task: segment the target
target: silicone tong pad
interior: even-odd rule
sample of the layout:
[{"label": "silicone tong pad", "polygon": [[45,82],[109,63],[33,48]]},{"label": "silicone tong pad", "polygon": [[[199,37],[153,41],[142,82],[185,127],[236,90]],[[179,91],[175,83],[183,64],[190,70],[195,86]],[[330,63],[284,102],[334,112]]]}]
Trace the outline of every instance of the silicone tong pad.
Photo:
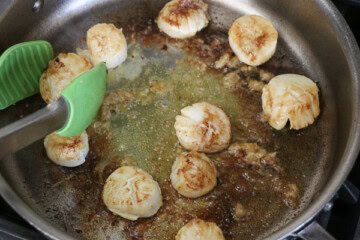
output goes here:
[{"label": "silicone tong pad", "polygon": [[47,67],[49,62],[53,57],[53,50],[51,45],[48,41],[38,41],[26,42],[17,44],[7,49],[0,57],[0,110],[5,108],[29,96],[31,96],[39,92],[39,80],[43,72]]},{"label": "silicone tong pad", "polygon": [[105,95],[107,72],[105,64],[101,63],[91,70],[82,74],[71,82],[63,91],[61,95],[66,100],[68,108],[68,116],[67,121],[62,128],[55,132],[64,137],[72,137],[77,135],[84,131],[91,123],[95,117],[103,101]]}]

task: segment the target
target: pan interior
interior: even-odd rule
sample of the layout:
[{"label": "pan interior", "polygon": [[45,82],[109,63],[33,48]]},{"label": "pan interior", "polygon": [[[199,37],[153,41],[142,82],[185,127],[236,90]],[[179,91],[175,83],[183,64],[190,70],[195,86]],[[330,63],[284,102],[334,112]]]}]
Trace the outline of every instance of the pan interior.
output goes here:
[{"label": "pan interior", "polygon": [[[270,205],[270,199],[263,198],[260,202],[255,198],[250,200],[253,205],[278,207],[266,221],[261,221],[265,216],[256,216],[256,225],[245,221],[237,223],[240,228],[246,229],[241,236],[247,239],[254,239],[270,234],[286,224],[296,215],[308,206],[317,190],[326,182],[335,148],[336,113],[330,84],[331,72],[342,67],[340,62],[330,71],[327,66],[332,60],[323,60],[325,48],[314,43],[323,33],[307,35],[306,25],[295,12],[295,8],[307,10],[312,17],[319,13],[315,5],[309,1],[307,6],[283,6],[277,1],[209,1],[212,24],[200,35],[205,40],[209,35],[224,37],[232,21],[242,14],[260,14],[270,19],[279,31],[279,46],[273,60],[261,67],[275,74],[288,73],[304,74],[315,80],[320,88],[322,114],[313,125],[302,131],[275,131],[255,119],[257,114],[261,112],[260,93],[242,92],[241,109],[248,112],[252,111],[256,114],[244,118],[248,132],[243,134],[247,141],[256,142],[269,151],[276,151],[287,174],[284,178],[289,182],[294,181],[299,185],[302,197],[299,207],[291,211],[285,210],[284,205]],[[98,152],[93,151],[85,165],[75,169],[65,169],[54,165],[46,157],[42,141],[36,143],[1,162],[1,173],[16,192],[41,216],[48,219],[58,227],[77,237],[83,236],[90,239],[108,238],[121,239],[128,237],[133,239],[161,239],[149,225],[144,219],[139,225],[126,222],[106,211],[101,200],[101,186],[108,173],[105,166],[102,170],[104,174],[98,178],[94,177],[94,170],[101,168]],[[128,40],[132,31],[138,32],[153,24],[149,20],[154,18],[165,1],[154,1],[150,4],[142,1],[105,1],[100,4],[98,1],[77,2],[64,1],[60,7],[55,3],[46,5],[44,14],[30,27],[31,31],[24,38],[12,39],[0,46],[5,47],[13,41],[22,41],[36,39],[47,39],[54,45],[57,52],[66,51],[75,51],[75,47],[84,47],[84,37],[88,28],[97,22],[110,22],[124,28]],[[189,97],[172,108],[177,110],[146,125],[133,129],[127,133],[119,133],[122,126],[133,117],[133,121],[146,122],[149,118],[142,118],[139,113],[156,118],[153,111],[163,112],[169,103],[166,98],[159,97],[150,108],[126,113],[126,118],[119,117],[111,122],[114,132],[118,132],[116,150],[108,152],[107,160],[119,156],[119,162],[128,162],[132,165],[138,164],[150,173],[164,186],[169,184],[166,169],[170,169],[174,157],[155,161],[156,165],[143,154],[151,155],[153,146],[142,145],[142,139],[131,139],[131,133],[153,127],[162,128],[161,120],[169,120],[177,115],[182,107],[203,99],[220,105],[231,116],[239,113],[235,104],[225,102],[239,102],[238,96],[218,96],[213,93],[213,99],[209,95]],[[123,80],[119,76],[125,73],[120,70],[110,73],[109,91],[114,91],[119,88],[142,88],[142,84],[149,84],[149,77],[144,76],[146,69],[156,79],[166,79],[167,72],[171,70],[178,71],[173,75],[179,77],[190,72],[194,77],[203,74],[200,78],[215,82],[208,87],[221,88],[217,83],[221,76],[217,73],[204,73],[195,68],[190,68],[186,61],[180,62],[178,70],[175,58],[184,59],[184,51],[162,51],[157,48],[136,47],[135,41],[130,49],[129,55],[139,50],[144,51],[139,54],[149,61],[145,63],[126,61],[125,66],[134,67],[128,73],[138,71],[139,65],[143,64],[138,76],[133,78],[139,83]],[[44,106],[39,97],[37,96],[1,112],[1,124],[3,125]],[[195,216],[200,217],[204,216],[225,226],[229,226],[234,220],[230,210],[226,219],[219,220],[212,214],[197,212],[180,217],[176,227]],[[162,229],[162,239],[173,239],[174,229],[167,229],[172,234],[165,234],[166,228],[173,223],[169,222]],[[94,138],[92,148],[101,151],[101,140],[97,140],[93,128],[89,129]],[[160,130],[157,141],[170,139],[169,146],[175,142],[174,133],[163,137]],[[236,230],[229,227],[225,232],[227,239],[237,239]],[[142,225],[148,230],[153,230],[155,235],[149,236],[140,234]],[[325,23],[318,21],[313,28],[324,28],[330,34],[330,29]],[[328,46],[341,57],[340,49],[333,46],[334,42],[329,41]],[[164,194],[175,195],[168,188],[163,187]],[[182,199],[185,205],[192,204],[190,200]],[[152,137],[154,132],[148,131],[147,140]],[[120,152],[123,144],[129,152]],[[220,212],[224,208],[234,208],[230,205],[221,207]],[[203,203],[201,199],[194,202],[199,205]],[[134,142],[133,149],[129,144],[130,140]],[[261,236],[254,233],[261,229]],[[130,138],[122,143],[124,136]],[[69,18],[62,18],[66,12]],[[216,161],[216,155],[210,157]],[[174,122],[169,122],[171,129]],[[214,196],[219,197],[215,191]]]}]

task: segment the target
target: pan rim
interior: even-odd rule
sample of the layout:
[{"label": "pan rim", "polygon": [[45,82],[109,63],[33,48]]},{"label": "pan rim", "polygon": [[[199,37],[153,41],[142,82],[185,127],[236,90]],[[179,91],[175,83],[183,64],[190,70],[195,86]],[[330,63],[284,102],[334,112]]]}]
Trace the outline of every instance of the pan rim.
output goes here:
[{"label": "pan rim", "polygon": [[[32,226],[36,229],[40,231],[46,238],[51,239],[57,240],[63,239],[76,240],[65,232],[58,229],[54,227],[51,223],[47,221],[39,215],[24,202],[13,189],[10,188],[10,187],[0,172],[0,195],[14,211],[15,211]],[[6,161],[11,161],[11,159],[3,159]]]},{"label": "pan rim", "polygon": [[302,212],[286,225],[266,238],[268,240],[273,240],[284,239],[290,236],[305,227],[324,207],[334,196],[338,191],[348,176],[358,156],[360,148],[360,138],[359,134],[360,130],[359,112],[359,107],[360,95],[358,93],[360,89],[360,51],[354,36],[348,24],[342,15],[333,3],[329,0],[316,0],[315,2],[325,14],[327,19],[333,27],[339,38],[341,48],[347,58],[350,71],[350,75],[353,83],[352,88],[354,99],[352,124],[351,125],[348,143],[342,156],[344,160],[344,164],[341,169],[337,169],[332,175],[336,176],[337,174],[341,177],[333,178],[326,184],[316,200],[316,202],[310,203],[309,207]]}]

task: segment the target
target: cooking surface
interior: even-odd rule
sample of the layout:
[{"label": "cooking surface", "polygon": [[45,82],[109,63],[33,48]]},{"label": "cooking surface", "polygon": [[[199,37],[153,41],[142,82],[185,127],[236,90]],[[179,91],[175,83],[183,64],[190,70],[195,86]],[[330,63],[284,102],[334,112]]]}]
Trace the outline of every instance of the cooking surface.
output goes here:
[{"label": "cooking surface", "polygon": [[[133,164],[134,158],[125,156],[117,158],[115,165],[110,165],[102,171],[102,180],[99,176],[99,172],[93,171],[102,164],[96,164],[100,161],[97,155],[93,152],[85,165],[77,169],[64,169],[54,165],[46,159],[46,155],[41,142],[32,147],[40,149],[35,153],[42,157],[39,161],[45,161],[44,167],[29,167],[21,172],[25,176],[32,176],[32,172],[37,172],[42,173],[32,179],[28,180],[34,183],[44,181],[48,191],[44,192],[41,188],[41,186],[37,186],[38,189],[28,193],[31,197],[38,198],[35,200],[30,200],[30,204],[43,215],[51,216],[54,221],[60,222],[62,226],[70,232],[77,234],[87,228],[91,228],[91,223],[111,234],[113,229],[118,229],[125,225],[126,230],[125,235],[133,235],[133,238],[141,238],[141,235],[134,235],[134,230],[140,230],[149,228],[149,223],[153,220],[141,220],[139,224],[131,224],[127,226],[120,221],[121,218],[111,215],[104,207],[100,198],[102,182],[116,165],[128,161]],[[289,131],[279,132],[272,135],[273,130],[265,127],[259,131],[259,126],[266,126],[266,124],[259,122],[257,118],[254,121],[254,116],[247,121],[255,125],[256,131],[247,134],[252,137],[255,133],[255,138],[250,138],[250,142],[255,142],[263,137],[267,132],[271,132],[270,136],[262,138],[266,140],[258,144],[269,151],[278,151],[281,166],[284,167],[289,176],[281,176],[287,181],[291,181],[295,179],[299,185],[300,189],[304,189],[306,181],[302,181],[303,177],[298,173],[293,174],[295,169],[291,167],[302,163],[304,167],[310,169],[313,165],[300,161],[296,161],[296,156],[295,147],[287,149],[288,153],[282,153],[273,141],[283,138],[282,141],[287,141],[293,139],[300,139],[308,134],[317,134],[310,131],[323,131],[321,127],[321,121],[323,116],[312,126],[304,131],[306,133],[300,136],[290,136],[287,138],[284,134],[289,134]],[[260,101],[256,103],[256,99],[259,99],[259,94],[245,90],[241,90],[238,96],[235,97],[255,104],[254,106],[247,104],[240,110],[245,112],[248,107],[256,110],[252,113],[256,113],[261,112]],[[79,215],[87,215],[91,216],[88,220],[89,225],[76,226],[74,230],[74,223],[79,222],[76,215],[73,214],[74,206],[74,202],[80,201],[84,204],[82,210],[87,208],[90,212],[84,211]],[[157,176],[156,171],[147,166],[146,160],[141,160],[140,164],[146,168],[160,183],[163,176]],[[152,70],[156,75],[160,76],[165,73],[160,71],[165,68],[158,66],[151,66]],[[308,144],[302,145],[304,149],[308,148],[312,149],[314,143],[319,145],[319,141],[314,140],[314,142],[309,141]],[[229,192],[229,190],[219,184],[220,189],[216,192],[213,192],[214,195],[223,192]],[[36,98],[30,101],[30,105],[37,104],[36,109],[42,102]],[[128,116],[136,117],[136,108],[125,114]],[[284,206],[280,198],[275,196],[276,202],[275,206]],[[14,118],[29,112],[17,112],[12,109],[13,114],[15,112]],[[119,123],[123,123],[121,119],[112,120],[112,125],[119,125]],[[170,161],[163,165],[157,165],[165,169],[171,167]],[[22,158],[28,158],[25,150],[23,153],[19,153],[17,157]],[[219,104],[229,114],[234,111]],[[51,204],[47,207],[45,213],[39,206]],[[164,197],[167,191],[172,191],[163,186],[162,188]],[[215,79],[221,79],[217,77],[217,73],[208,74]],[[271,66],[265,66],[263,67],[274,71],[274,73],[280,73],[283,69],[279,72],[275,72]],[[314,158],[322,153],[308,153]],[[231,213],[226,211],[220,212],[228,215],[231,220],[232,217]],[[226,229],[230,228],[228,223],[221,223]],[[220,202],[230,202],[231,206],[231,201],[224,199],[220,199]],[[180,217],[180,222],[190,216]],[[227,236],[231,236],[231,231],[226,230]],[[159,107],[163,107],[161,103],[156,107],[154,102],[153,108]],[[180,113],[181,106],[177,111],[174,116]],[[210,157],[217,162],[216,155]],[[297,69],[291,72],[301,72],[303,71]],[[288,145],[296,146],[296,141]],[[32,106],[27,108],[30,113],[32,110]],[[102,146],[93,146],[93,149],[100,148]],[[285,162],[284,159],[290,159],[290,163]],[[162,184],[170,186],[165,180]],[[186,61],[184,61],[182,66],[186,66]],[[197,212],[191,214],[196,215],[201,213]],[[117,152],[113,153],[115,155],[121,155]],[[116,238],[121,236],[118,232]],[[91,215],[94,211],[98,214]],[[162,130],[157,134],[163,134]],[[95,199],[89,196],[97,196]],[[55,204],[58,202],[62,202],[62,204]],[[232,122],[234,127],[237,124]],[[128,90],[125,86],[123,90]],[[324,102],[320,104],[324,107]],[[117,135],[117,140],[121,139]],[[20,190],[24,186],[19,186]],[[243,232],[246,237],[247,232]],[[168,115],[169,120],[172,116]],[[234,96],[225,96],[227,98]],[[170,123],[170,129],[173,127]],[[210,218],[215,216],[206,216]],[[239,224],[245,224],[245,221]],[[221,99],[216,98],[219,102]],[[253,226],[259,227],[258,224]],[[217,163],[221,165],[219,160]],[[220,207],[220,211],[224,209]],[[280,215],[284,213],[278,212]],[[95,239],[97,235],[93,235]],[[193,101],[197,100],[190,98]],[[297,135],[297,132],[292,132]],[[96,141],[91,144],[96,144]],[[307,171],[304,171],[306,176]],[[65,189],[64,185],[68,186]],[[209,75],[203,74],[207,77]],[[186,202],[188,200],[182,199]],[[21,103],[24,105],[27,103]],[[181,197],[175,196],[181,199]],[[220,221],[215,219],[214,221]],[[78,210],[81,211],[80,207]]]},{"label": "cooking surface", "polygon": [[[175,41],[164,38],[161,34],[148,32],[144,35],[142,30],[137,34],[128,30],[127,39],[134,39],[129,42],[128,59],[123,65],[108,74],[108,95],[96,120],[88,130],[90,141],[90,153],[86,164],[75,169],[63,168],[51,163],[47,158],[43,147],[39,144],[41,154],[45,167],[37,172],[38,177],[45,180],[38,183],[38,190],[32,193],[39,206],[47,217],[74,235],[81,235],[88,239],[111,238],[119,239],[124,236],[128,239],[174,239],[177,232],[186,222],[196,217],[209,221],[214,221],[221,227],[227,239],[255,239],[267,232],[269,228],[275,229],[293,217],[300,209],[307,205],[313,189],[310,184],[316,180],[316,170],[321,166],[326,136],[325,126],[326,120],[320,116],[312,126],[300,131],[291,131],[287,128],[281,131],[273,130],[262,117],[261,92],[249,89],[249,81],[265,84],[260,79],[264,69],[272,70],[278,74],[288,72],[297,73],[301,72],[297,64],[287,56],[280,45],[276,56],[265,67],[251,68],[238,66],[234,69],[216,70],[211,68],[216,60],[229,49],[225,39],[215,35],[204,35],[191,40]],[[278,165],[258,167],[243,163],[226,151],[208,156],[216,163],[218,170],[218,184],[212,192],[198,199],[189,199],[179,196],[171,186],[169,178],[172,165],[178,154],[185,151],[178,142],[174,129],[175,116],[179,114],[182,108],[202,100],[220,106],[228,115],[232,124],[232,143],[256,143],[269,152],[277,152]],[[101,196],[103,184],[109,174],[117,168],[126,165],[137,166],[148,172],[159,182],[165,203],[155,217],[131,222],[114,215],[107,210],[102,201]],[[241,71],[234,73],[240,76],[239,84],[230,87],[226,80],[231,72],[240,67]],[[300,198],[286,199],[285,194],[290,190],[288,184],[296,184],[300,193]],[[235,217],[235,207],[239,202],[247,213],[241,217]],[[155,29],[152,23],[144,26],[144,30]]]}]

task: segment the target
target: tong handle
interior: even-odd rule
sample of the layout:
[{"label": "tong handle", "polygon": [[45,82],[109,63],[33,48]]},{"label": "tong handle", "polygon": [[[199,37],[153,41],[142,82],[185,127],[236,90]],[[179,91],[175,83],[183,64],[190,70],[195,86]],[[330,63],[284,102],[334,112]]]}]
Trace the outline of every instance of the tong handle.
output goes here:
[{"label": "tong handle", "polygon": [[23,148],[53,132],[59,129],[64,125],[67,120],[68,114],[68,109],[66,100],[62,97],[53,103],[52,103],[32,114],[22,119],[8,125],[0,129],[0,159],[4,158],[8,154],[15,152]]}]

